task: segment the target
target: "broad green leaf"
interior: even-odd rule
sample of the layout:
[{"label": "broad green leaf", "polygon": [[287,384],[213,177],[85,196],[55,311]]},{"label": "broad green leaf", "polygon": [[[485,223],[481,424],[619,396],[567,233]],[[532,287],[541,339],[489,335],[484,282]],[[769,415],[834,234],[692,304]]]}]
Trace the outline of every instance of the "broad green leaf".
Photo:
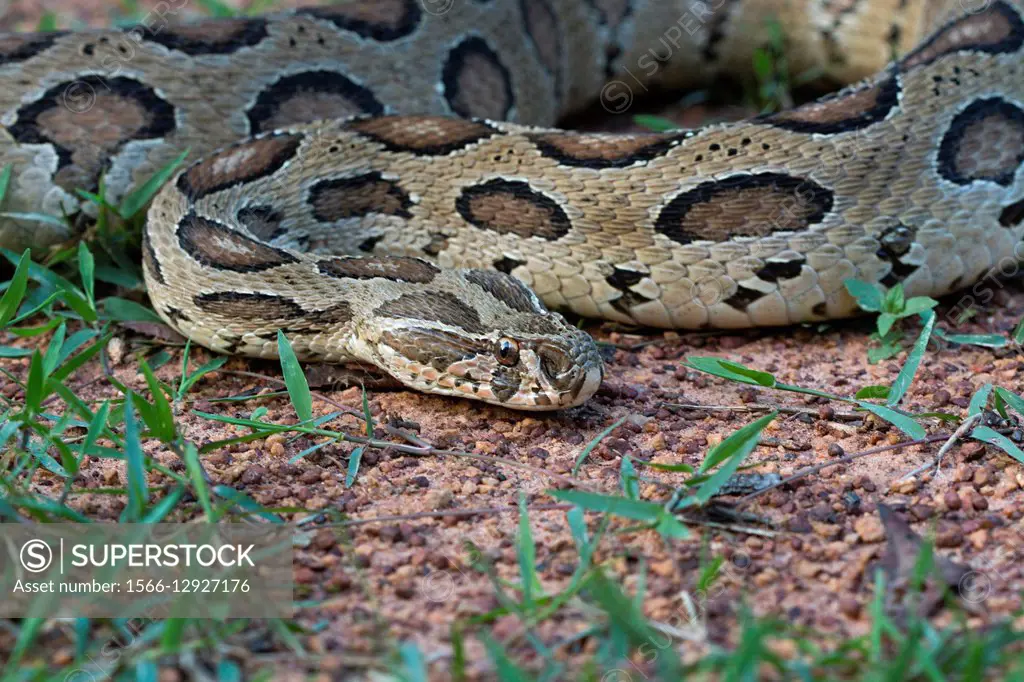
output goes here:
[{"label": "broad green leaf", "polygon": [[869,312],[878,312],[882,310],[883,300],[883,296],[880,290],[876,286],[860,280],[852,279],[846,279],[843,284],[847,290],[854,298],[862,309]]},{"label": "broad green leaf", "polygon": [[886,399],[891,391],[891,387],[882,385],[872,385],[861,388],[854,396],[857,399],[863,399],[867,400],[876,399]]},{"label": "broad green leaf", "polygon": [[176,438],[176,428],[172,409],[161,384],[146,361],[142,359],[139,364],[145,377],[153,399],[154,415],[156,422],[148,424],[154,435],[164,443],[172,443]]},{"label": "broad green leaf", "polygon": [[912,418],[892,408],[863,401],[856,401],[856,403],[859,407],[872,413],[895,426],[913,439],[918,440],[924,438],[926,434],[925,429]]},{"label": "broad green leaf", "polygon": [[996,394],[1008,405],[1021,416],[1024,416],[1024,398],[1017,394],[1001,387],[996,387],[995,390]]},{"label": "broad green leaf", "polygon": [[0,328],[6,326],[15,316],[21,303],[27,288],[27,284],[31,262],[30,250],[26,249],[19,260],[14,274],[3,296],[0,300]]},{"label": "broad green leaf", "polygon": [[669,119],[660,116],[644,114],[638,114],[633,117],[633,123],[654,132],[665,132],[678,130],[680,125]]},{"label": "broad green leaf", "polygon": [[631,500],[623,497],[607,495],[579,490],[552,490],[549,494],[556,498],[591,511],[603,512],[635,520],[653,523],[659,520],[664,511],[663,506],[656,503],[639,500]]},{"label": "broad green leaf", "polygon": [[300,420],[305,422],[312,419],[312,398],[309,390],[308,383],[290,343],[282,331],[278,330],[277,338],[279,355],[286,386],[294,408]]},{"label": "broad green leaf", "polygon": [[120,322],[154,322],[163,324],[163,320],[151,309],[132,301],[118,297],[107,297],[100,302],[105,319]]},{"label": "broad green leaf", "polygon": [[704,504],[713,497],[738,468],[742,462],[754,449],[764,428],[776,418],[776,410],[737,430],[710,451],[698,472],[703,473],[721,464],[725,463],[713,475],[698,488],[695,497],[700,504]]},{"label": "broad green leaf", "polygon": [[737,382],[771,388],[776,386],[776,379],[772,374],[752,369],[738,363],[716,357],[696,356],[687,358],[684,364],[707,373]]},{"label": "broad green leaf", "polygon": [[92,307],[95,307],[94,287],[95,281],[95,262],[92,254],[83,240],[78,244],[78,261],[80,274],[83,286],[85,290],[87,300]]},{"label": "broad green leaf", "polygon": [[122,199],[118,208],[119,215],[126,220],[133,217],[147,205],[163,185],[174,173],[191,151],[187,149],[177,157],[158,171],[139,187],[127,195]]},{"label": "broad green leaf", "polygon": [[350,488],[354,485],[361,462],[362,456],[365,448],[361,446],[353,449],[349,459],[345,481],[345,487]]},{"label": "broad green leaf", "polygon": [[971,437],[982,442],[988,443],[1000,448],[1009,455],[1024,464],[1024,453],[1012,440],[987,426],[982,425],[974,428],[971,433]]},{"label": "broad green leaf", "polygon": [[989,348],[1001,348],[1009,345],[1009,340],[1004,336],[997,334],[949,334],[937,328],[932,332],[935,336],[949,343],[960,345],[971,345]]},{"label": "broad green leaf", "polygon": [[986,383],[971,398],[968,408],[968,416],[973,416],[982,412],[985,408],[988,402],[989,397],[993,390],[993,385],[990,383]]},{"label": "broad green leaf", "polygon": [[936,315],[931,310],[927,310],[923,315],[925,323],[918,338],[910,352],[887,397],[887,406],[894,407],[900,403],[910,386],[927,348],[936,320]]}]

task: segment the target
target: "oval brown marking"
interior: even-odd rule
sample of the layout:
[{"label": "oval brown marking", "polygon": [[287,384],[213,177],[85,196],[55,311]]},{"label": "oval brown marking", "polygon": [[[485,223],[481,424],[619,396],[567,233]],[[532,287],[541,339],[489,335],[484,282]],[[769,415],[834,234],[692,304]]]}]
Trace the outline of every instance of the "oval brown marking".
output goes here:
[{"label": "oval brown marking", "polygon": [[279,170],[294,157],[303,139],[303,135],[280,133],[254,138],[225,148],[195,163],[178,177],[177,186],[182,193],[194,200],[245,183],[271,175]]},{"label": "oval brown marking", "polygon": [[974,101],[956,116],[943,136],[938,153],[938,170],[941,176],[953,183],[964,185],[977,181],[990,181],[1005,186],[1012,184],[1017,171],[1024,159],[1024,110],[1001,98],[995,97]]},{"label": "oval brown marking", "polygon": [[462,302],[454,294],[443,292],[417,292],[405,294],[398,298],[384,303],[376,309],[375,314],[385,317],[419,319],[429,322],[437,322],[455,327],[471,333],[482,334],[487,331],[475,310]]},{"label": "oval brown marking", "polygon": [[514,101],[513,90],[510,72],[492,48],[481,38],[474,36],[465,39],[449,52],[443,68],[442,79],[444,96],[453,113],[465,118],[487,118],[497,120],[507,120]]},{"label": "oval brown marking", "polygon": [[149,235],[148,225],[142,232],[143,242],[142,240],[143,261],[151,276],[155,278],[160,283],[166,285],[166,281],[163,275],[161,266],[153,248]]},{"label": "oval brown marking", "polygon": [[260,92],[247,114],[251,134],[285,128],[292,125],[312,122],[323,119],[345,118],[359,114],[381,115],[386,111],[371,90],[355,82],[345,75],[336,71],[316,70],[284,76]]},{"label": "oval brown marking", "polygon": [[898,107],[900,87],[898,77],[893,75],[875,84],[856,86],[788,111],[763,117],[759,120],[783,129],[804,133],[833,134],[865,128],[875,123],[885,120],[889,113]]},{"label": "oval brown marking", "polygon": [[484,270],[470,270],[464,275],[468,281],[479,286],[485,291],[515,311],[529,313],[543,313],[548,312],[526,285],[513,277],[499,272]]},{"label": "oval brown marking", "polygon": [[253,236],[262,241],[269,242],[283,235],[287,231],[282,226],[283,216],[279,211],[268,205],[241,208],[236,214],[236,218]]},{"label": "oval brown marking", "polygon": [[542,64],[554,80],[556,97],[560,96],[562,84],[562,34],[558,21],[558,17],[547,0],[521,0],[521,9],[524,19],[527,33],[536,50]]},{"label": "oval brown marking", "polygon": [[390,346],[412,361],[424,366],[429,366],[442,372],[447,372],[452,364],[474,357],[479,349],[470,344],[464,339],[456,335],[437,330],[403,330],[400,334],[385,330],[381,335],[380,341]]},{"label": "oval brown marking", "polygon": [[1001,212],[999,219],[999,223],[1004,227],[1013,227],[1020,224],[1024,219],[1024,198],[1005,207]]},{"label": "oval brown marking", "polygon": [[[319,310],[305,310],[304,315],[309,321],[310,327],[315,328],[321,325],[333,325],[348,324],[352,319],[352,314],[351,305],[347,302],[341,301],[336,304],[327,308]],[[293,325],[292,329],[298,329],[298,326]]]},{"label": "oval brown marking", "polygon": [[174,107],[141,82],[125,77],[107,78],[90,74],[75,81],[62,83],[49,89],[38,99],[21,107],[17,112],[15,121],[6,131],[21,144],[52,144],[58,155],[58,171],[55,177],[56,184],[69,190],[94,189],[109,158],[130,141],[162,138],[176,129]]},{"label": "oval brown marking", "polygon": [[380,172],[375,171],[366,174],[348,178],[323,180],[315,184],[310,190],[308,202],[312,208],[315,219],[321,222],[332,222],[375,214],[408,218],[412,216],[408,210],[413,204],[411,198],[396,182],[383,178]]},{"label": "oval brown marking", "polygon": [[1014,52],[1024,43],[1024,26],[1019,15],[1005,2],[996,0],[984,11],[966,14],[948,23],[902,60],[898,66],[904,71],[935,61],[945,55],[963,51],[973,51],[994,54]]},{"label": "oval brown marking", "polygon": [[531,188],[527,182],[498,179],[493,179],[484,183],[464,188],[456,203],[459,214],[469,223],[481,229],[491,230],[503,234],[514,234],[522,238],[537,237],[548,240],[556,240],[567,234],[571,226],[568,218],[560,206],[551,198]]},{"label": "oval brown marking", "polygon": [[498,131],[484,122],[446,117],[426,116],[387,116],[354,120],[345,127],[382,144],[391,152],[405,152],[425,156],[446,155],[495,135]]},{"label": "oval brown marking", "polygon": [[237,319],[293,320],[306,314],[303,308],[294,300],[282,296],[259,293],[244,293],[232,291],[199,294],[193,297],[194,304],[205,312],[232,320]]},{"label": "oval brown marking", "polygon": [[178,51],[191,55],[216,54],[230,54],[244,48],[257,45],[268,36],[266,20],[261,18],[217,18],[179,24],[156,23],[153,27],[140,25],[129,30],[132,34],[141,36],[145,41],[157,43],[169,49]]},{"label": "oval brown marking", "polygon": [[182,217],[177,228],[177,235],[180,247],[195,260],[204,266],[236,272],[259,272],[283,265],[298,262],[294,256],[283,250],[275,248],[237,232],[222,224],[190,213]]},{"label": "oval brown marking", "polygon": [[664,207],[655,223],[655,230],[680,244],[688,244],[697,241],[725,242],[737,236],[761,237],[780,231],[792,231],[801,230],[821,221],[832,208],[833,196],[831,191],[808,179],[773,173],[762,173],[749,175],[738,175],[719,181],[707,182],[679,195]]},{"label": "oval brown marking", "polygon": [[422,17],[422,12],[417,0],[363,0],[354,2],[342,3],[322,8],[304,8],[296,10],[297,14],[310,16],[329,21],[342,30],[353,32],[363,38],[383,42],[393,41],[406,36],[415,31]]},{"label": "oval brown marking", "polygon": [[363,280],[376,278],[413,283],[429,283],[441,272],[437,267],[421,259],[410,257],[337,257],[318,261],[318,267],[321,274],[337,278],[347,278]]},{"label": "oval brown marking", "polygon": [[542,154],[565,165],[597,169],[628,167],[640,163],[644,163],[661,156],[676,146],[683,137],[677,134],[653,134],[627,135],[592,133],[554,132],[532,134],[528,136]]},{"label": "oval brown marking", "polygon": [[16,33],[0,33],[0,65],[23,61],[27,60],[43,52],[53,46],[57,39],[67,34],[66,30],[57,32],[20,34]]}]

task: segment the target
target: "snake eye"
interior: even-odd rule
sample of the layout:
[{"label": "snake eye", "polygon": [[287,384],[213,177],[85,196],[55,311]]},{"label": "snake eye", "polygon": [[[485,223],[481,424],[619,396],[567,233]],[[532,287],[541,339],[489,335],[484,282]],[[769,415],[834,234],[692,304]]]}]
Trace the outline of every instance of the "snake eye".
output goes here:
[{"label": "snake eye", "polygon": [[518,344],[515,340],[505,337],[503,337],[498,340],[495,353],[497,360],[502,364],[508,366],[513,366],[518,362],[519,356],[519,348]]}]

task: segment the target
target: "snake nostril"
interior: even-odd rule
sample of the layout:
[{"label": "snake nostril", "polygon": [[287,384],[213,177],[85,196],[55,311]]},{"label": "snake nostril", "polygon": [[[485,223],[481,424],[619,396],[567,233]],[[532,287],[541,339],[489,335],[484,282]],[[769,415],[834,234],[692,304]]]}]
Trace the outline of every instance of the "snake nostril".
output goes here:
[{"label": "snake nostril", "polygon": [[551,380],[558,380],[571,370],[572,366],[572,360],[567,354],[557,349],[546,347],[542,347],[538,350],[538,354],[540,361],[540,367],[543,373]]}]

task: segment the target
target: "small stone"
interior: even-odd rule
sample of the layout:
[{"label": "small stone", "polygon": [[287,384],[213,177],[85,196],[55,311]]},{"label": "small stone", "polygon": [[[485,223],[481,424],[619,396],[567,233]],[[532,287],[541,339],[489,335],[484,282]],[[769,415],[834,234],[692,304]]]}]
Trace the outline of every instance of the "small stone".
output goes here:
[{"label": "small stone", "polygon": [[839,601],[838,606],[840,613],[851,619],[856,619],[860,616],[861,610],[861,605],[856,599],[850,596],[842,596]]},{"label": "small stone", "polygon": [[943,497],[943,503],[946,508],[953,511],[961,509],[962,503],[960,498],[954,490],[947,490]]},{"label": "small stone", "polygon": [[837,458],[845,456],[845,452],[844,448],[837,443],[833,443],[828,446],[827,451],[828,455],[832,457]]},{"label": "small stone", "polygon": [[310,584],[316,581],[316,573],[307,567],[301,567],[295,570],[294,577],[296,582],[300,584]]},{"label": "small stone", "polygon": [[989,530],[982,528],[970,534],[968,538],[974,548],[980,550],[986,546],[989,536]]},{"label": "small stone", "polygon": [[946,525],[945,527],[940,527],[935,536],[935,543],[937,547],[942,547],[951,548],[958,547],[963,543],[964,539],[963,533],[959,527]]},{"label": "small stone", "polygon": [[885,537],[884,527],[880,520],[875,516],[865,516],[857,519],[854,523],[854,529],[862,543],[872,543],[881,542]]}]

